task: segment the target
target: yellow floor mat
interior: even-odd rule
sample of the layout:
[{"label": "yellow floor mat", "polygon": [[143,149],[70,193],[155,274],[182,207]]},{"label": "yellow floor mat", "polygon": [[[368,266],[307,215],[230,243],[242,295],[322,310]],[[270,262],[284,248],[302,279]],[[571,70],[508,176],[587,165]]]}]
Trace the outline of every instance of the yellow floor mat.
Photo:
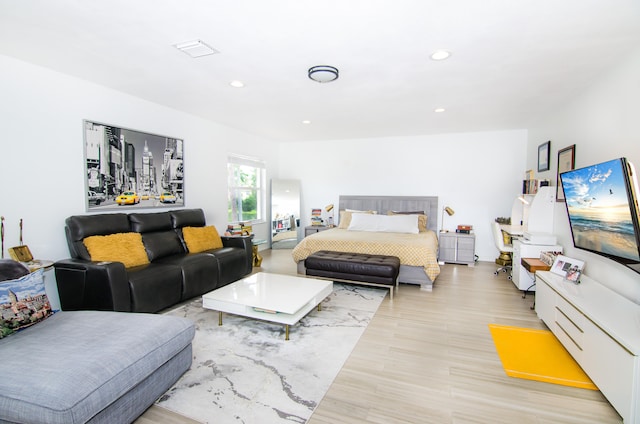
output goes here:
[{"label": "yellow floor mat", "polygon": [[504,369],[508,376],[594,390],[598,389],[557,339],[551,331],[516,327],[493,324],[488,324],[496,347]]}]

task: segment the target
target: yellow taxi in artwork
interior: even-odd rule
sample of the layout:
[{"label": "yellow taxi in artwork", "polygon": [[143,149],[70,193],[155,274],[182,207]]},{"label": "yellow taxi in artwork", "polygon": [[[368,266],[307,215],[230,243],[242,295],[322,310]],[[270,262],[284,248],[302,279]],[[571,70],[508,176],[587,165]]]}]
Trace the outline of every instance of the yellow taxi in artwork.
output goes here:
[{"label": "yellow taxi in artwork", "polygon": [[136,193],[135,191],[125,191],[116,198],[116,202],[119,206],[129,204],[137,204],[140,202],[140,198]]},{"label": "yellow taxi in artwork", "polygon": [[161,203],[176,203],[176,197],[173,193],[166,191],[161,194],[159,199]]}]

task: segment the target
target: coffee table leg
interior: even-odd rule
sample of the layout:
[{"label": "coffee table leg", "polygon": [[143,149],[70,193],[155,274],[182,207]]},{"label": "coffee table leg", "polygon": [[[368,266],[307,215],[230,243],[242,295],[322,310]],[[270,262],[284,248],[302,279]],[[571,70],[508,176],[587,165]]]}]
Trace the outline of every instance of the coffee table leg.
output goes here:
[{"label": "coffee table leg", "polygon": [[222,326],[222,312],[219,312],[219,321],[218,325],[221,326]]},{"label": "coffee table leg", "polygon": [[285,324],[285,340],[288,341],[289,339],[289,325],[287,324]]}]

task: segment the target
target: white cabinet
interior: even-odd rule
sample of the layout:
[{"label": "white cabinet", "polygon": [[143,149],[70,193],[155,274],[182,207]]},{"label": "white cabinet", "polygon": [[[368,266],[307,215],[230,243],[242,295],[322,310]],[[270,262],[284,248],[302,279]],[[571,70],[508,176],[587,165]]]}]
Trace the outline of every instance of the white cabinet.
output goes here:
[{"label": "white cabinet", "polygon": [[640,424],[640,305],[634,303],[586,276],[581,276],[581,284],[575,284],[549,272],[537,272],[538,289],[536,295],[536,312],[621,416],[625,423]]},{"label": "white cabinet", "polygon": [[466,264],[472,267],[475,263],[475,234],[469,234],[450,232],[441,232],[439,240],[439,261],[442,262],[462,264]]},{"label": "white cabinet", "polygon": [[521,258],[539,258],[541,252],[548,251],[562,252],[562,247],[559,245],[547,245],[531,244],[521,239],[515,239],[513,243],[512,281],[519,290],[526,291],[536,291],[536,286],[534,280],[534,275],[528,272],[521,264]]}]

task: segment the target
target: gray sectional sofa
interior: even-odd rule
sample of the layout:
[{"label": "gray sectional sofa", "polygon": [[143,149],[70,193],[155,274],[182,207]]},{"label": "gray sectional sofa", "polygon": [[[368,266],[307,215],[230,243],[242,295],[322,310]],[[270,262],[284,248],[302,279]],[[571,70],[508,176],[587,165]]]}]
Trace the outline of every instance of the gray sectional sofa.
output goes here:
[{"label": "gray sectional sofa", "polygon": [[[186,227],[205,227],[205,218],[202,209],[183,209],[156,213],[122,213],[72,216],[67,219],[65,229],[71,257],[54,264],[62,311],[52,312],[48,300],[31,294],[32,282],[22,280],[35,275],[16,261],[0,260],[1,305],[4,309],[0,339],[0,423],[44,423],[48,424],[103,423],[131,423],[174,384],[192,364],[192,340],[195,333],[194,324],[186,319],[152,314],[241,278],[252,271],[252,247],[250,237],[221,237],[222,247],[196,253],[190,252],[183,236]],[[138,232],[139,249],[147,264],[127,267],[119,261],[92,261],[84,241],[86,237]],[[44,281],[39,281],[40,288],[44,294]],[[120,253],[120,243],[114,246]]]},{"label": "gray sectional sofa", "polygon": [[[59,311],[39,322],[0,339],[0,423],[40,423],[53,424],[98,423],[130,423],[143,413],[158,398],[171,387],[192,363],[192,340],[194,336],[194,324],[185,319],[160,315],[103,311]],[[28,269],[11,260],[0,260],[0,282],[29,274]]]}]

